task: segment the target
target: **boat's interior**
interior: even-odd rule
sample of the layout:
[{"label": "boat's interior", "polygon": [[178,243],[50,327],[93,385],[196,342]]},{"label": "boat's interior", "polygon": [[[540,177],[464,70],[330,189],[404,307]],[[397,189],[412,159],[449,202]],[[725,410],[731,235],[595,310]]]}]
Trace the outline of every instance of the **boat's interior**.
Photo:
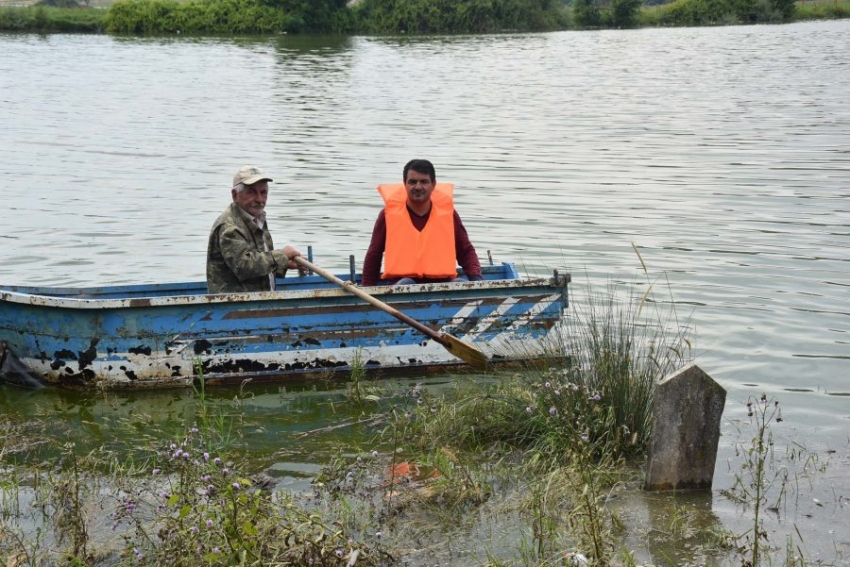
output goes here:
[{"label": "boat's interior", "polygon": [[[183,296],[206,295],[207,289],[205,281],[190,282],[92,287],[46,287],[0,286],[0,292],[5,291],[31,295],[37,295],[64,298],[89,299],[123,299],[139,297]],[[339,287],[337,285],[315,274],[277,279],[277,291],[287,291],[310,290]],[[482,266],[482,274],[485,280],[503,280],[518,279],[519,275],[512,263],[502,263]],[[340,279],[352,281],[358,285],[361,279],[360,273],[349,273],[347,274],[336,274]]]}]

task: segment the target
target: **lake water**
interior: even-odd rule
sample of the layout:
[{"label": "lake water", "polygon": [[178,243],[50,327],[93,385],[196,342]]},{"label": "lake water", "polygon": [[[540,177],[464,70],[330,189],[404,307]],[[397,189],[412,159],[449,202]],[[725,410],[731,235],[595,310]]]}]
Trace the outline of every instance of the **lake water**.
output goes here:
[{"label": "lake water", "polygon": [[[694,324],[696,362],[728,390],[726,417],[732,425],[744,419],[746,397],[765,392],[783,404],[782,442],[801,444],[830,462],[816,508],[799,506],[816,544],[827,542],[850,556],[850,193],[850,20],[792,25],[426,38],[374,38],[148,39],[58,35],[0,35],[0,169],[7,197],[0,215],[0,280],[3,284],[82,285],[203,280],[208,227],[229,201],[230,177],[244,163],[260,165],[275,179],[267,211],[275,242],[313,248],[316,264],[346,272],[352,253],[360,266],[381,201],[375,185],[400,180],[402,164],[416,156],[433,160],[439,180],[456,184],[456,205],[482,258],[514,261],[526,271],[571,271],[574,301],[613,282],[646,282],[636,246],[658,293],[675,299],[679,315]],[[46,397],[3,388],[0,392],[7,407],[43,403]],[[726,472],[736,437],[723,436],[717,470]]]}]

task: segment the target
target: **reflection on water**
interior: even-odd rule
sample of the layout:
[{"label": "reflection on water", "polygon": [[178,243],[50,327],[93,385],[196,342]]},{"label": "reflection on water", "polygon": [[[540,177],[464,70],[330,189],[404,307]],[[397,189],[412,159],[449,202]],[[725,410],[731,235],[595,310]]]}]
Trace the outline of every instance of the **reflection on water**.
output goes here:
[{"label": "reflection on water", "polygon": [[[402,164],[414,156],[435,161],[439,180],[455,182],[457,207],[481,256],[514,261],[525,271],[572,271],[574,303],[614,281],[640,295],[650,286],[696,328],[697,363],[729,389],[727,416],[735,416],[749,394],[765,391],[782,400],[788,437],[815,451],[837,451],[834,467],[846,472],[850,410],[847,361],[850,356],[850,105],[850,21],[775,26],[418,38],[139,39],[98,36],[0,35],[0,92],[3,108],[0,166],[8,196],[0,217],[0,283],[30,285],[81,285],[202,280],[209,225],[229,202],[229,178],[244,163],[260,164],[275,178],[267,212],[277,244],[313,245],[318,265],[347,271],[350,254],[361,263],[381,201],[374,186],[400,178]],[[116,396],[87,404],[56,393],[27,393],[2,389],[3,408],[30,408],[85,431],[91,443],[107,442],[110,428],[120,418],[170,427],[186,417],[189,393]],[[278,461],[315,463],[337,440],[356,441],[357,428],[341,428],[316,446],[294,444],[291,436],[342,419],[334,412],[333,393],[284,394],[262,391],[247,415],[257,422],[259,454],[292,451]],[[722,439],[717,472],[727,481],[735,430]],[[638,248],[650,274],[645,276],[632,244]]]},{"label": "reflection on water", "polygon": [[[201,393],[187,389],[152,392],[98,393],[58,390],[25,391],[0,387],[0,408],[4,414],[42,423],[49,438],[54,431],[63,431],[76,443],[81,454],[103,447],[118,452],[148,457],[151,451],[183,438],[189,428],[199,425],[202,415],[209,416],[213,423],[242,433],[231,438],[231,450],[243,454],[248,465],[258,470],[271,466],[278,471],[287,470],[282,461],[296,462],[293,473],[305,468],[315,472],[315,467],[329,461],[341,447],[368,446],[375,433],[375,420],[361,415],[363,409],[350,401],[345,387],[333,382],[282,386],[253,386],[242,389],[217,388]],[[35,463],[50,458],[58,447],[43,447],[47,454],[32,454]],[[374,381],[369,386],[392,392],[392,383]],[[380,411],[380,406],[372,403],[370,409]],[[403,392],[408,386],[402,385],[398,388]]]}]

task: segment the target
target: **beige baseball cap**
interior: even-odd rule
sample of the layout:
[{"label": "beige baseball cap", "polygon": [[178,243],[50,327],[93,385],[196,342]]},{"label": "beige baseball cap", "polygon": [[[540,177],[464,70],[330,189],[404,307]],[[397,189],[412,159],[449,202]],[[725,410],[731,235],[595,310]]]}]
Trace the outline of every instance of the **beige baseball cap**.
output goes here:
[{"label": "beige baseball cap", "polygon": [[233,178],[233,185],[234,189],[240,183],[244,185],[251,185],[263,180],[269,181],[273,181],[273,179],[265,175],[261,169],[255,166],[245,165],[240,168]]}]

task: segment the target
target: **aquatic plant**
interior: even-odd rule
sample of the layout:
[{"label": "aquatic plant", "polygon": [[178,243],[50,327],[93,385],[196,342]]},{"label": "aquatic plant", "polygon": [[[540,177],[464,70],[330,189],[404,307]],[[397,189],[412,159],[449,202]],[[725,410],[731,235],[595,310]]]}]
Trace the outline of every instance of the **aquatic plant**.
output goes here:
[{"label": "aquatic plant", "polygon": [[[737,538],[745,542],[739,549],[744,558],[742,562],[743,566],[756,567],[762,564],[768,544],[768,534],[763,525],[762,511],[768,506],[768,499],[774,487],[778,488],[778,499],[784,498],[789,471],[783,466],[775,466],[774,451],[774,442],[771,425],[783,421],[780,403],[774,398],[769,399],[765,393],[758,397],[750,396],[746,405],[748,418],[755,427],[755,432],[748,445],[738,447],[738,453],[743,457],[740,474],[736,475],[734,485],[725,494],[752,508],[752,528]],[[779,509],[779,501],[774,507]]]},{"label": "aquatic plant", "polygon": [[[755,429],[752,434],[745,434],[745,441],[735,444],[735,456],[741,459],[731,487],[720,492],[729,499],[742,505],[745,511],[752,513],[749,519],[750,527],[743,534],[726,533],[725,540],[739,553],[742,567],[756,567],[776,564],[783,549],[771,540],[765,521],[768,512],[775,517],[780,517],[784,512],[789,496],[793,494],[793,501],[798,505],[801,481],[811,484],[813,476],[826,472],[827,463],[821,461],[817,454],[811,453],[804,447],[794,443],[785,451],[778,451],[773,429],[784,420],[779,400],[764,393],[759,396],[749,396],[746,405],[748,424]],[[802,535],[796,525],[791,524],[791,529],[785,536],[784,553],[784,564],[788,567],[802,567],[807,564]],[[812,499],[817,506],[823,506],[817,499]],[[822,565],[823,559],[819,558],[817,563]]]},{"label": "aquatic plant", "polygon": [[351,365],[351,372],[346,387],[347,398],[359,409],[364,409],[364,405],[368,402],[377,402],[381,400],[380,389],[375,387],[367,378],[367,373],[363,357],[363,352],[362,348],[358,348],[355,353]]},{"label": "aquatic plant", "polygon": [[137,565],[221,565],[264,565],[272,563],[307,565],[344,565],[356,558],[364,565],[377,564],[370,560],[368,547],[358,543],[343,530],[317,514],[297,505],[290,495],[272,492],[273,480],[241,473],[236,463],[211,451],[195,429],[190,429],[184,438],[163,447],[149,480],[138,483],[134,491],[125,493],[116,502],[112,517],[116,531],[125,523],[133,528],[124,531],[125,557],[132,558]]}]

